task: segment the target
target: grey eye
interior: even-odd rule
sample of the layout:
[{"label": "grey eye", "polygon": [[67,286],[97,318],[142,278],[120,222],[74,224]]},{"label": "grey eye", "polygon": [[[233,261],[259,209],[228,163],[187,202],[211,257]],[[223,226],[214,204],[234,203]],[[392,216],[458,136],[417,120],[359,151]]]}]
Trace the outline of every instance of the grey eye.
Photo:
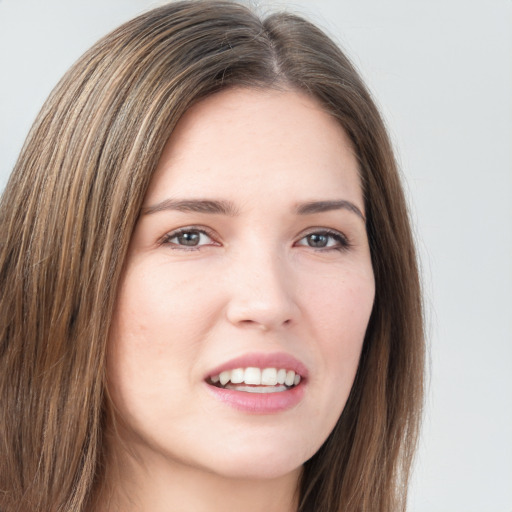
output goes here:
[{"label": "grey eye", "polygon": [[324,249],[328,250],[333,249],[347,249],[350,245],[346,237],[341,232],[325,231],[317,231],[308,234],[301,238],[295,245],[309,247],[315,249]]},{"label": "grey eye", "polygon": [[329,241],[330,236],[325,234],[314,233],[307,236],[306,239],[309,246],[317,248],[322,248],[327,246]]},{"label": "grey eye", "polygon": [[191,232],[184,232],[177,235],[174,238],[179,245],[192,246],[196,246],[199,244],[201,235],[199,232],[195,232],[189,231]]},{"label": "grey eye", "polygon": [[176,248],[198,248],[204,245],[210,245],[214,243],[212,239],[205,231],[197,229],[185,228],[184,229],[175,231],[166,235],[164,242],[167,244]]}]

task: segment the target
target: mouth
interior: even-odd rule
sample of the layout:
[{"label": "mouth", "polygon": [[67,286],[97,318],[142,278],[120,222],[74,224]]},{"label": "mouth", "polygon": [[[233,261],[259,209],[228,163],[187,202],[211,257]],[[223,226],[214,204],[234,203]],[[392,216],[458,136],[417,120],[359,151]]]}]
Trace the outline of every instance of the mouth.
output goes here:
[{"label": "mouth", "polygon": [[273,393],[280,393],[288,391],[298,386],[302,380],[302,376],[293,370],[286,368],[268,367],[264,368],[252,367],[240,367],[209,376],[206,380],[208,384],[218,388],[248,393],[264,394]]},{"label": "mouth", "polygon": [[278,353],[247,353],[210,370],[204,381],[212,397],[242,413],[270,415],[287,411],[292,409],[302,401],[306,393],[308,377],[308,368],[300,361],[289,354],[282,352]]}]

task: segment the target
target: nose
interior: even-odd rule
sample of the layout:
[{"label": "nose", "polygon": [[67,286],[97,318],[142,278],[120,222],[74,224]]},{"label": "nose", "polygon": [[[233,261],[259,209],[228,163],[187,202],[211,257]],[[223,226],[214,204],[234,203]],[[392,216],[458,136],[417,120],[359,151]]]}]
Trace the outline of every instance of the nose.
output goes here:
[{"label": "nose", "polygon": [[239,327],[252,328],[268,331],[291,325],[297,321],[300,310],[296,300],[295,284],[291,270],[284,259],[260,250],[258,255],[253,252],[250,256],[240,257],[238,262],[230,273],[230,287],[229,300],[227,306],[227,318],[230,323]]}]

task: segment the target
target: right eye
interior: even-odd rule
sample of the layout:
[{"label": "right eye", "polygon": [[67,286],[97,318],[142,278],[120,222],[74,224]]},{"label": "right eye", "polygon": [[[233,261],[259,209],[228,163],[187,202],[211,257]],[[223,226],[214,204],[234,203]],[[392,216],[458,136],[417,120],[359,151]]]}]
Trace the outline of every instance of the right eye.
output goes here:
[{"label": "right eye", "polygon": [[171,246],[172,249],[196,250],[203,246],[218,245],[206,231],[202,229],[186,227],[169,233],[165,236],[162,242],[165,245]]}]

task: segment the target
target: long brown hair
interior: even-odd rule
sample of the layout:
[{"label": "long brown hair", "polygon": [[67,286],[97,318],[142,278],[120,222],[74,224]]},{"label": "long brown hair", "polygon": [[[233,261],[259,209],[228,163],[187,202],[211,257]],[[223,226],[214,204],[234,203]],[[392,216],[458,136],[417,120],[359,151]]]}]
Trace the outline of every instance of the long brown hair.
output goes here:
[{"label": "long brown hair", "polygon": [[313,96],[341,123],[351,139],[359,162],[367,213],[367,228],[376,283],[376,297],[353,390],[335,429],[318,452],[305,463],[300,488],[300,511],[330,512],[353,511],[386,512],[404,510],[408,476],[417,437],[422,398],[424,354],[421,299],[415,252],[406,206],[390,143],[377,109],[360,77],[340,49],[322,31],[298,16],[276,13],[262,20],[248,8],[229,1],[203,0],[171,3],[132,20],[102,39],[71,68],[45,103],[31,131],[1,199],[0,214],[0,511],[84,511],[103,472],[105,412],[108,403],[105,392],[105,350],[120,272],[142,201],[164,146],[179,118],[195,102],[226,87],[295,88]]}]

